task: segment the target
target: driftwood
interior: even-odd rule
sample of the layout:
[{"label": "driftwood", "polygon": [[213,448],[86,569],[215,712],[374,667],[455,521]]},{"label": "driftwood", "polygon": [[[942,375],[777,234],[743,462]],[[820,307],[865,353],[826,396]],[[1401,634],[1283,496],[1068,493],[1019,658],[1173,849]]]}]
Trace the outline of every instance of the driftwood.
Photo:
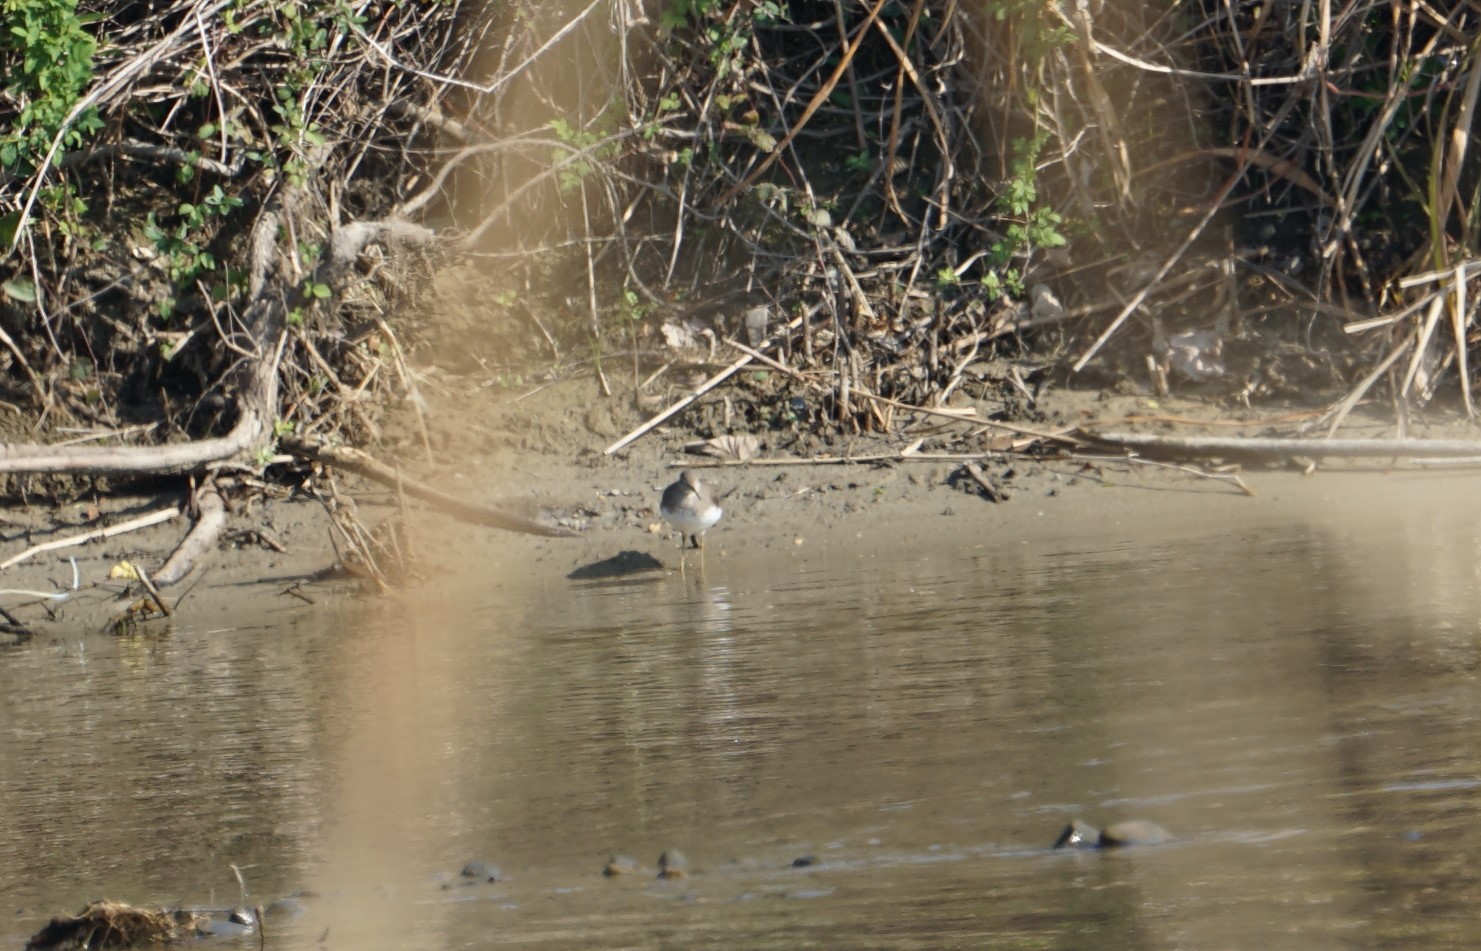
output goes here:
[{"label": "driftwood", "polygon": [[381,463],[362,451],[353,448],[319,446],[296,439],[284,445],[284,450],[305,458],[368,478],[428,503],[438,510],[467,522],[510,531],[547,537],[578,537],[578,533],[505,512],[495,508],[468,502],[406,477],[394,468]]},{"label": "driftwood", "polygon": [[[195,524],[154,577],[154,583],[166,586],[172,585],[183,579],[186,575],[214,545],[225,525],[225,503],[215,483],[207,483],[196,496],[195,505],[197,512]],[[156,599],[162,607],[164,601]]]},{"label": "driftwood", "polygon": [[1317,439],[1295,438],[1168,437],[1144,434],[1106,432],[1098,433],[1080,429],[1075,434],[1086,443],[1103,448],[1161,457],[1205,459],[1234,457],[1275,459],[1336,457],[1343,458],[1446,458],[1462,456],[1481,457],[1481,440],[1383,438]]}]

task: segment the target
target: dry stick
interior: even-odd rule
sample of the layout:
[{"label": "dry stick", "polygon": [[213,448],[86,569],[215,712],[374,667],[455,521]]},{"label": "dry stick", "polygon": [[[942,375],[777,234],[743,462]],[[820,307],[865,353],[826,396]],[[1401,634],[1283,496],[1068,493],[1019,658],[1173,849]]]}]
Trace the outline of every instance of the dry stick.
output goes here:
[{"label": "dry stick", "polygon": [[1080,429],[1079,434],[1089,444],[1124,449],[1196,456],[1222,456],[1230,454],[1277,457],[1292,456],[1358,458],[1382,457],[1427,458],[1481,454],[1481,441],[1448,439],[1376,438],[1324,439],[1269,437],[1166,437],[1144,434],[1103,432],[1095,433]]},{"label": "dry stick", "polygon": [[1095,116],[1099,139],[1123,201],[1130,200],[1131,164],[1122,127],[1109,96],[1098,78],[1093,56],[1094,50],[1091,19],[1088,5],[1079,5],[1069,23],[1079,42],[1080,57],[1089,109]]},{"label": "dry stick", "polygon": [[[1228,482],[1236,486],[1248,497],[1255,497],[1256,493],[1235,473],[1215,473],[1192,466],[1170,463],[1149,459],[1133,454],[1128,455],[1115,457],[1116,461],[1179,471],[1206,479]],[[1097,457],[1086,457],[1071,454],[1070,459],[1094,459]]]},{"label": "dry stick", "polygon": [[[745,355],[708,380],[690,394],[661,412],[605,449],[603,455],[611,455],[658,426],[752,362],[752,356]],[[821,305],[814,305],[808,312],[794,319],[785,326],[784,331],[789,333],[805,322],[809,322]],[[762,346],[776,345],[780,336],[780,332],[769,338]]]},{"label": "dry stick", "polygon": [[[1470,142],[1471,128],[1476,111],[1478,98],[1481,94],[1481,35],[1472,42],[1467,58],[1471,65],[1469,78],[1463,95],[1461,108],[1451,132],[1449,162],[1445,167],[1438,205],[1434,213],[1442,221],[1448,216],[1451,205],[1457,200],[1461,174]],[[1464,352],[1464,340],[1458,344]]]},{"label": "dry stick", "polygon": [[1414,353],[1401,385],[1398,390],[1398,395],[1404,397],[1409,394],[1429,348],[1430,341],[1444,307],[1447,295],[1441,294],[1435,296],[1421,328]]},{"label": "dry stick", "polygon": [[1173,415],[1153,414],[1135,414],[1123,416],[1112,420],[1101,420],[1084,425],[1109,425],[1146,423],[1219,427],[1269,426],[1306,420],[1322,415],[1320,411],[1310,410],[1289,413],[1255,419],[1203,419]]},{"label": "dry stick", "polygon": [[409,393],[423,448],[426,462],[430,465],[434,460],[423,408],[423,400],[414,378],[405,362],[403,350],[395,334],[382,318],[377,317],[377,323],[381,330],[389,339],[392,345],[392,352],[395,359],[394,367],[403,386]]},{"label": "dry stick", "polygon": [[983,491],[988,501],[996,503],[1007,500],[1007,496],[995,485],[991,481],[976,462],[967,462],[962,466],[968,475]]},{"label": "dry stick", "polygon": [[[942,194],[938,202],[938,228],[944,229],[948,222],[948,188],[954,174],[951,152],[945,127],[931,93],[902,45],[896,41],[889,28],[876,20],[874,24],[885,41],[895,55],[901,72],[908,76],[920,94],[920,100],[936,133],[943,167],[941,171]],[[925,0],[916,0],[905,35],[905,44],[909,43],[921,17]]]},{"label": "dry stick", "polygon": [[346,550],[342,552],[337,541],[335,545],[337,560],[345,570],[354,572],[351,556],[358,558],[363,577],[368,577],[382,593],[390,588],[380,570],[352,504],[348,506],[340,499],[336,483],[331,472],[327,480],[336,505],[332,508],[320,497],[321,503],[330,514],[332,527],[343,537]]},{"label": "dry stick", "polygon": [[548,537],[578,537],[578,533],[500,511],[491,507],[474,504],[436,490],[420,482],[406,478],[396,469],[383,464],[361,451],[353,448],[316,446],[300,440],[293,440],[283,446],[285,451],[308,458],[326,465],[355,473],[394,489],[399,485],[409,495],[430,503],[434,508],[468,522],[511,531]]},{"label": "dry stick", "polygon": [[774,369],[798,380],[810,389],[820,392],[826,392],[827,388],[820,383],[809,378],[803,373],[743,344],[729,336],[721,336],[721,341],[762,363]]},{"label": "dry stick", "polygon": [[1083,442],[1077,435],[1071,435],[1077,431],[1077,427],[1071,427],[1055,432],[1047,432],[993,420],[976,417],[965,417],[952,411],[916,406],[871,393],[866,390],[856,390],[856,395],[909,411],[946,418],[959,422],[999,429],[1019,435],[1030,437],[1050,442],[1060,442],[1074,445]]},{"label": "dry stick", "polygon": [[[693,468],[698,469],[752,467],[790,467],[816,465],[844,465],[886,462],[975,462],[988,461],[1016,450],[988,451],[976,453],[924,453],[917,451],[924,439],[917,439],[905,448],[894,452],[852,456],[818,456],[802,458],[774,459],[751,459],[743,461],[711,460],[687,460],[669,463],[669,468]],[[1115,456],[1115,460],[1125,460],[1124,456]],[[1077,454],[1068,458],[1085,458]]]},{"label": "dry stick", "polygon": [[[108,430],[87,432],[81,435],[52,444],[59,447],[80,444],[109,438],[120,439],[148,431],[158,427],[160,423],[146,423]],[[59,432],[78,431],[63,429]]]},{"label": "dry stick", "polygon": [[776,162],[817,111],[828,99],[842,76],[852,62],[859,47],[888,0],[875,0],[865,19],[832,72],[806,106],[802,115],[783,139],[750,173],[724,193],[716,202],[717,207],[725,205],[743,190],[755,182],[770,166]]},{"label": "dry stick", "polygon": [[[1467,417],[1474,418],[1474,411],[1469,380],[1466,331],[1466,283],[1463,266],[1456,266],[1455,301],[1452,319],[1461,389]],[[1473,75],[1481,76],[1481,63],[1473,67]]]},{"label": "dry stick", "polygon": [[403,71],[440,84],[460,87],[484,95],[490,95],[510,83],[574,29],[595,9],[601,5],[602,0],[594,0],[576,14],[523,61],[506,73],[502,73],[493,83],[477,84],[454,76],[437,74],[417,68],[396,58],[390,45],[383,45],[370,36],[361,26],[350,22],[349,28],[389,64]]},{"label": "dry stick", "polygon": [[1258,149],[1246,150],[1228,146],[1193,149],[1185,151],[1139,170],[1134,177],[1142,178],[1173,165],[1206,158],[1224,158],[1247,161],[1250,165],[1260,167],[1274,175],[1285,179],[1307,191],[1328,207],[1336,207],[1338,201],[1325,191],[1315,179],[1295,162]]},{"label": "dry stick", "polygon": [[159,612],[165,617],[171,616],[172,612],[165,602],[154,582],[143,567],[136,564],[134,568],[139,580],[153,600]]},{"label": "dry stick", "polygon": [[[906,403],[872,393],[855,385],[852,394],[880,403],[907,411],[944,418],[956,422],[997,428],[1017,434],[1051,442],[1077,443],[1076,439],[1069,435],[1072,429],[1051,433],[1030,429],[975,416],[975,409],[954,410],[924,407]],[[811,388],[821,390],[826,389],[798,371],[743,345],[729,337],[722,337],[723,341],[752,358],[800,380]]]},{"label": "dry stick", "polygon": [[83,544],[94,539],[111,537],[144,528],[170,520],[181,514],[181,507],[160,510],[114,525],[61,539],[35,545],[0,563],[1,571],[42,552]]},{"label": "dry stick", "polygon": [[1431,294],[1424,296],[1393,313],[1383,316],[1345,323],[1342,328],[1344,333],[1351,334],[1359,333],[1385,326],[1391,326],[1398,323],[1429,304],[1433,294],[1439,292],[1431,292]]},{"label": "dry stick", "polygon": [[1242,163],[1222,186],[1203,216],[1184,241],[1165,261],[1154,276],[1122,309],[1086,352],[1072,365],[1072,372],[1079,372],[1095,355],[1167,274],[1207,226],[1249,166],[1247,162]]},{"label": "dry stick", "polygon": [[1421,284],[1438,282],[1458,274],[1464,277],[1467,270],[1474,269],[1481,275],[1481,258],[1473,258],[1467,261],[1459,263],[1453,268],[1449,268],[1427,272],[1403,278],[1398,283],[1399,289],[1408,289]]},{"label": "dry stick", "polygon": [[24,354],[15,342],[4,329],[0,327],[0,341],[11,353],[27,375],[38,394],[45,391],[41,380],[26,360]]},{"label": "dry stick", "polygon": [[1418,333],[1417,329],[1410,332],[1407,338],[1377,365],[1352,391],[1336,408],[1332,421],[1328,428],[1327,437],[1331,438],[1351,411],[1369,390],[1393,365],[1414,342]]},{"label": "dry stick", "polygon": [[747,467],[791,467],[817,465],[847,465],[886,462],[961,462],[991,460],[993,453],[969,454],[922,454],[913,452],[908,448],[892,453],[881,453],[858,456],[816,457],[781,459],[752,459],[744,462],[687,460],[670,464],[670,468],[693,468],[697,469]]}]

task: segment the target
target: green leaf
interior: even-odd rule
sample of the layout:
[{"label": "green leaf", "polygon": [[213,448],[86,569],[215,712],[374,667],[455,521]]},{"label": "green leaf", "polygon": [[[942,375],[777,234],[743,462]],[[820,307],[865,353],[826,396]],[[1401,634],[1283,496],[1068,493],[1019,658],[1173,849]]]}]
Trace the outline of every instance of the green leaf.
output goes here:
[{"label": "green leaf", "polygon": [[17,210],[4,215],[0,215],[0,249],[8,248],[14,241],[21,222],[21,212]]},{"label": "green leaf", "polygon": [[37,298],[35,285],[29,279],[17,278],[0,284],[0,289],[12,300],[20,302],[34,302]]}]

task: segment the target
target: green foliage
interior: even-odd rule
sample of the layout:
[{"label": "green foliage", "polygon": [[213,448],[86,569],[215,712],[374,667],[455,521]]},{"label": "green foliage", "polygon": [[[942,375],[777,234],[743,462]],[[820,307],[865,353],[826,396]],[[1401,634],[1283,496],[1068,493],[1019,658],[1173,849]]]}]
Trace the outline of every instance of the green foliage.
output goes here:
[{"label": "green foliage", "polygon": [[[92,77],[96,41],[84,28],[89,19],[78,16],[76,0],[0,0],[0,104],[18,104],[20,108],[8,127],[0,128],[0,169],[19,174],[28,174],[42,161]],[[82,111],[65,131],[62,144],[65,149],[82,145],[104,125],[93,108]]]},{"label": "green foliage", "polygon": [[15,278],[0,284],[0,292],[13,301],[24,303],[34,302],[37,298],[36,287],[32,281],[22,278]]},{"label": "green foliage", "polygon": [[583,180],[595,170],[598,162],[615,158],[618,153],[617,142],[604,142],[605,136],[597,132],[576,128],[563,119],[558,118],[550,121],[548,125],[559,139],[582,154],[574,157],[567,149],[553,149],[552,161],[561,167],[558,177],[561,191],[569,191],[579,186]]},{"label": "green foliage", "polygon": [[995,205],[1007,221],[1003,238],[994,243],[990,258],[993,268],[983,283],[994,294],[1005,291],[1020,296],[1024,291],[1022,270],[1012,266],[1015,260],[1027,258],[1034,250],[1060,247],[1067,243],[1059,228],[1063,223],[1062,217],[1050,208],[1039,203],[1036,166],[1039,155],[1048,137],[1042,133],[1032,139],[1018,139],[1013,142],[1013,157],[1010,164],[1011,176],[1004,191],[996,198]]},{"label": "green foliage", "polygon": [[[216,271],[217,259],[205,246],[209,233],[219,227],[219,222],[242,205],[242,199],[227,194],[216,184],[199,203],[183,202],[178,206],[176,222],[172,228],[161,224],[152,210],[147,215],[142,234],[153,246],[160,258],[165,274],[174,286],[190,286],[206,271]],[[173,311],[177,301],[172,297],[167,297],[156,306],[161,317],[168,317]]]},{"label": "green foliage", "polygon": [[706,18],[720,10],[722,6],[721,0],[671,0],[660,14],[660,25],[665,30],[674,30]]},{"label": "green foliage", "polygon": [[635,290],[628,288],[624,289],[619,309],[621,316],[630,323],[638,322],[652,310],[651,304],[645,303]]},{"label": "green foliage", "polygon": [[1050,3],[1040,0],[986,0],[985,11],[1000,23],[1013,25],[1017,34],[1017,53],[1021,54],[1023,66],[1035,71],[1045,57],[1056,49],[1074,41],[1073,32],[1064,22]]},{"label": "green foliage", "polygon": [[788,5],[780,0],[759,0],[750,4],[738,15],[719,0],[670,0],[660,15],[660,25],[666,33],[686,27],[695,29],[708,46],[710,60],[718,76],[741,72],[743,56],[755,26],[767,26],[790,19]]}]

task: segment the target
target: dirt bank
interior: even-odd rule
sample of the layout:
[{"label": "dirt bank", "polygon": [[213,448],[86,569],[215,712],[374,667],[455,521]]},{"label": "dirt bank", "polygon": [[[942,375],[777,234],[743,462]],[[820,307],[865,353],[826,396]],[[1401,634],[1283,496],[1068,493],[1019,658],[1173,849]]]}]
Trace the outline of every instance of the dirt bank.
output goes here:
[{"label": "dirt bank", "polygon": [[[679,562],[675,543],[656,513],[658,494],[682,464],[695,467],[721,498],[727,515],[710,534],[705,561],[708,578],[754,559],[893,556],[916,549],[969,549],[1018,541],[1147,532],[1198,533],[1203,522],[1277,520],[1356,496],[1374,507],[1461,504],[1469,478],[1445,471],[1378,474],[1324,469],[1309,477],[1293,471],[1241,472],[1252,497],[1234,485],[1164,468],[1006,455],[982,466],[1007,499],[990,503],[954,461],[725,466],[683,451],[725,411],[725,395],[609,456],[602,450],[643,421],[646,414],[600,394],[595,380],[576,380],[525,393],[501,391],[460,378],[428,387],[425,417],[434,462],[426,464],[420,429],[409,412],[381,456],[447,492],[543,518],[579,530],[577,539],[543,539],[468,526],[424,509],[413,510],[411,541],[420,560],[411,591],[473,575],[514,583],[529,577],[601,576],[607,570],[674,570]],[[253,624],[365,592],[362,581],[330,571],[338,559],[331,521],[319,501],[300,495],[269,500],[232,516],[225,543],[200,572],[168,594],[183,597],[168,623],[214,629]],[[40,635],[100,631],[128,610],[140,593],[108,575],[121,560],[151,566],[185,530],[184,518],[142,530],[41,553],[4,570],[0,603]],[[1168,418],[1214,420],[1217,408],[1198,402],[1058,391],[1045,398],[1033,425],[1099,424],[1166,431]],[[0,561],[22,549],[120,522],[182,501],[169,498],[88,501],[53,510],[20,509],[6,512]],[[900,437],[823,440],[801,430],[762,434],[760,458],[773,462],[891,454],[922,438],[921,453],[961,447],[965,426],[928,418]],[[373,525],[397,510],[391,492],[341,478],[341,491],[357,500],[363,521]],[[1463,421],[1440,421],[1428,434],[1455,436],[1473,432]],[[28,592],[71,592],[65,601],[44,602]],[[1384,427],[1374,423],[1361,433],[1380,436]]]}]

